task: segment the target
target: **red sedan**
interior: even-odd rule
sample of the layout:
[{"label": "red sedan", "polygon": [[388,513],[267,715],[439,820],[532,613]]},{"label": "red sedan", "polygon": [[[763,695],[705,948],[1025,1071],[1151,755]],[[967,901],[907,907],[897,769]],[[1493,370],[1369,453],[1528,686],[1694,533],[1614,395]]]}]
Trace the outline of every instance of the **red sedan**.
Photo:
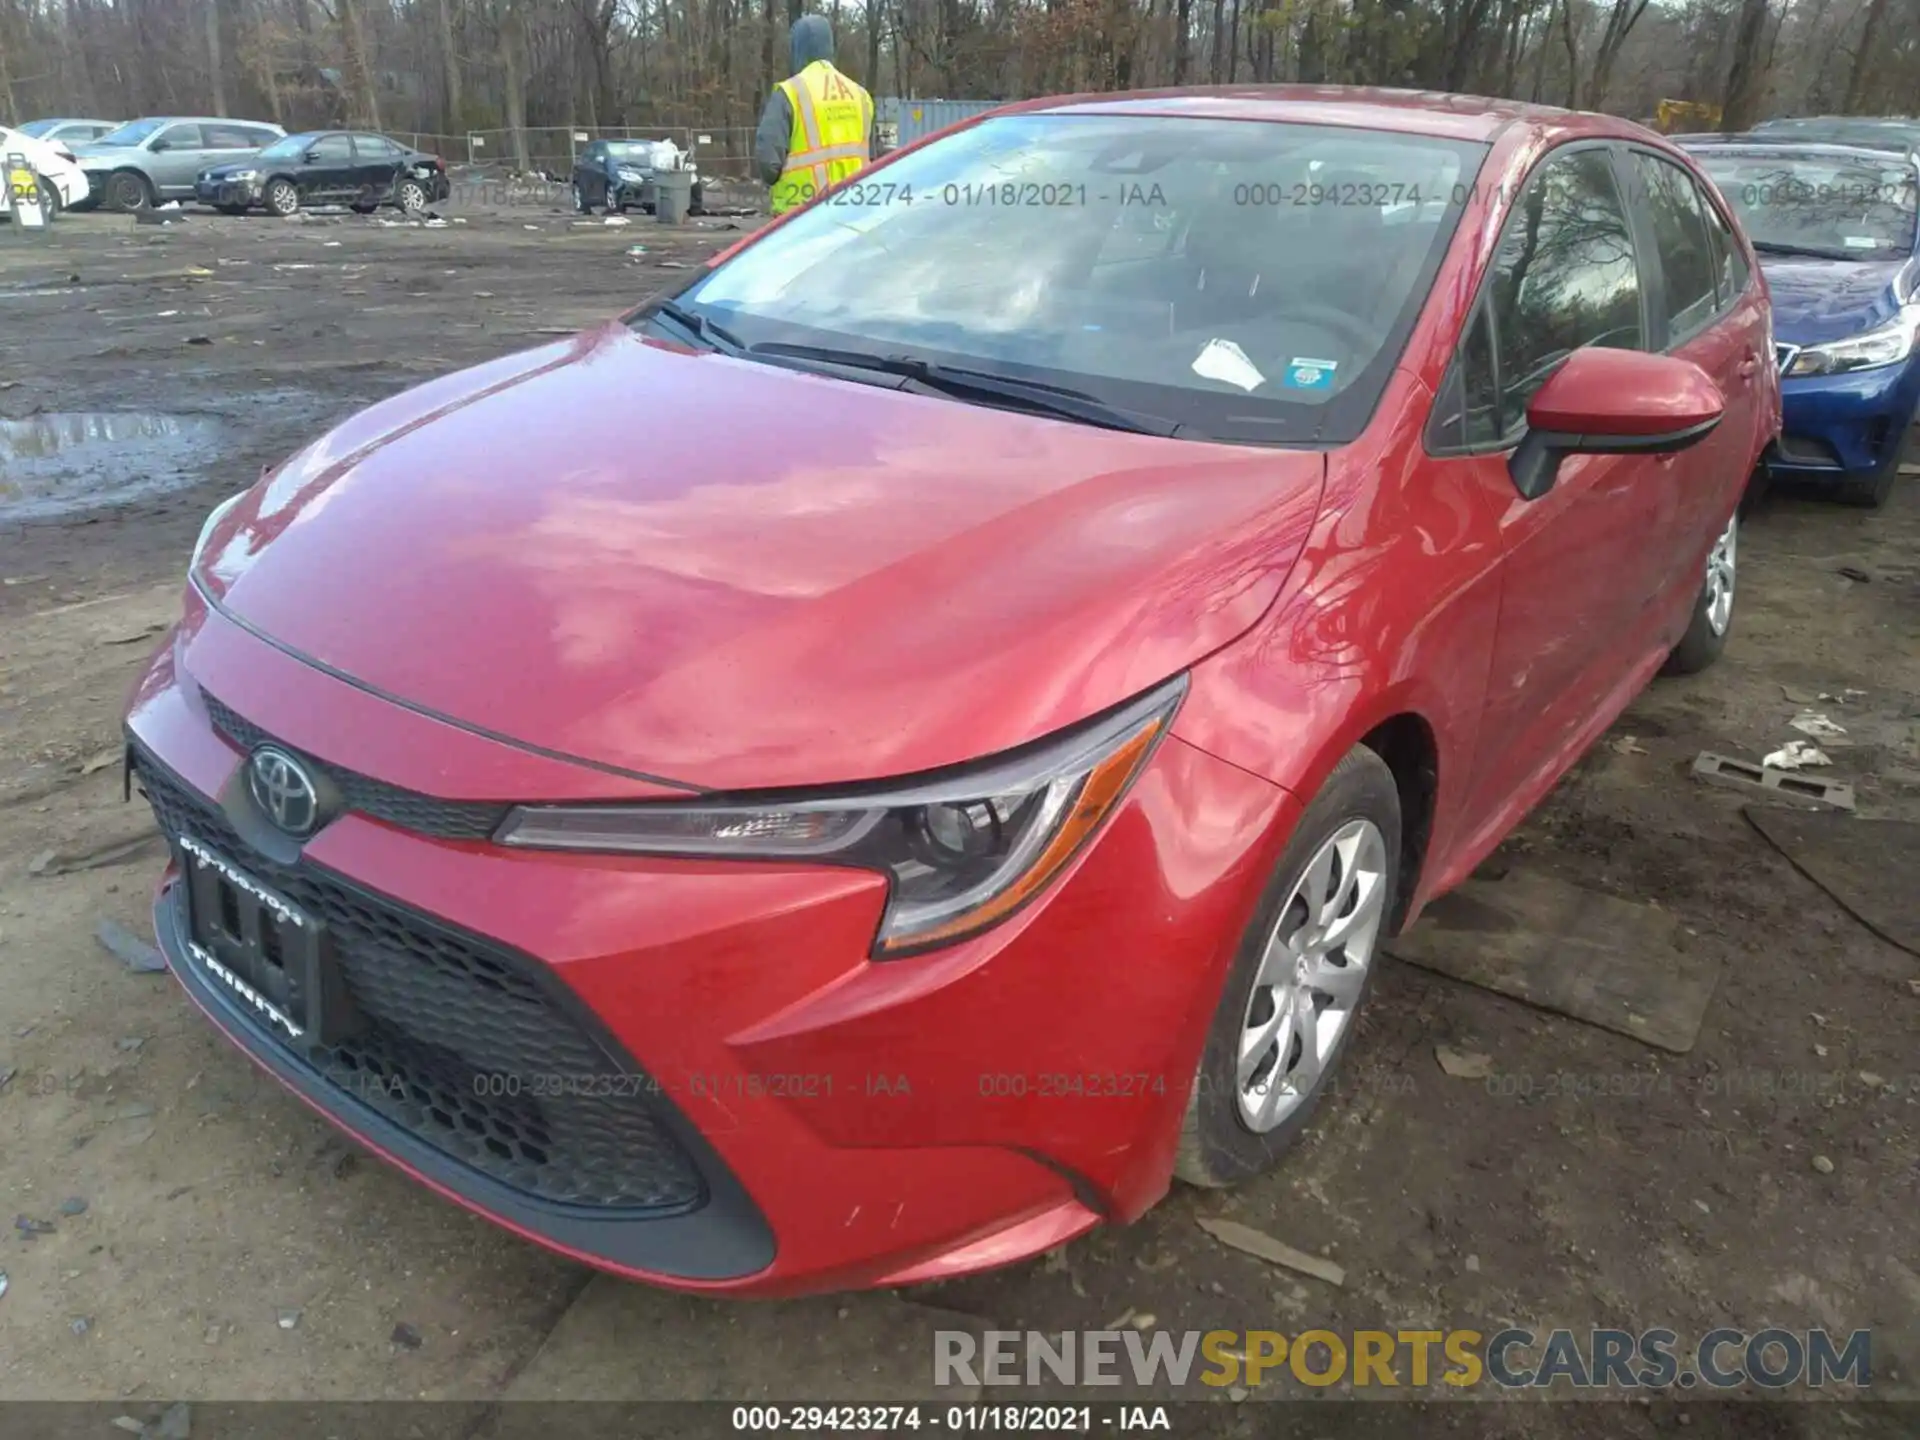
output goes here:
[{"label": "red sedan", "polygon": [[215,511],[194,549],[185,612],[132,699],[128,761],[174,847],[155,905],[159,939],[181,986],[231,1040],[309,1104],[434,1189],[521,1234],[602,1268],[677,1288],[767,1294],[921,1281],[1014,1261],[1152,1207],[1174,1178],[1224,1185],[1267,1169],[1303,1129],[1353,1034],[1386,938],[1469,873],[1658,671],[1697,671],[1721,651],[1735,606],[1737,501],[1780,413],[1766,292],[1748,244],[1686,154],[1626,122],[1495,102],[1325,88],[1090,96],[1015,106],[908,149],[723,255],[670,298],[583,334],[425,384],[349,418]]}]

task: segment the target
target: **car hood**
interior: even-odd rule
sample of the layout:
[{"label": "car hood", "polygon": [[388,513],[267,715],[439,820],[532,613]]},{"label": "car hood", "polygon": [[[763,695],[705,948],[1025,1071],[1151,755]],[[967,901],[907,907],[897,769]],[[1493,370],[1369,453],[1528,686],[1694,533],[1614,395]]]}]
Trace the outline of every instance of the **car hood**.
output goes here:
[{"label": "car hood", "polygon": [[1776,339],[1795,345],[1821,344],[1858,334],[1891,320],[1898,308],[1892,285],[1907,261],[1852,261],[1818,258],[1763,256],[1761,263],[1772,299]]},{"label": "car hood", "polygon": [[1176,441],[997,411],[693,351],[612,324],[429,383],[359,413],[263,478],[205,536],[195,580],[225,613],[287,650],[428,713],[567,755],[715,790],[817,784],[910,774],[1012,748],[1132,697],[1246,631],[1272,601],[1305,542],[1325,477],[1323,454]]}]

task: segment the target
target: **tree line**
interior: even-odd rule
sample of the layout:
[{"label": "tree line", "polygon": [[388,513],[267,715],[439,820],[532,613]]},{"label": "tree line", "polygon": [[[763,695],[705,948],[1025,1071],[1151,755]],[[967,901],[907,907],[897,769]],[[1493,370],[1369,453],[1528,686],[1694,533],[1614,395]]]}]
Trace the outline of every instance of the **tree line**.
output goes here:
[{"label": "tree line", "polygon": [[1650,118],[1663,98],[1723,105],[1728,129],[1773,113],[1902,113],[1920,83],[1919,0],[1328,0],[824,0],[478,0],[0,0],[0,111],[15,121],[50,115],[120,118],[163,113],[213,113],[275,120],[291,128],[339,123],[439,135],[531,127],[749,127],[785,65],[787,28],[808,8],[820,8],[834,23],[841,67],[881,96],[1010,99],[1055,92],[1210,83],[1320,82],[1380,84],[1511,97]]}]

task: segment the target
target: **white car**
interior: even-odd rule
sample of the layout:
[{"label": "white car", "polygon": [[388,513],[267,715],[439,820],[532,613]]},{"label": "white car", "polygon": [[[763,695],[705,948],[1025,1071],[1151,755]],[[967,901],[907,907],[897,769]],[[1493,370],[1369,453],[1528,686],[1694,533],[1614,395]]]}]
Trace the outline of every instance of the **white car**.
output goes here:
[{"label": "white car", "polygon": [[22,155],[47,185],[56,204],[55,212],[71,209],[89,196],[90,188],[87,178],[71,151],[64,144],[40,140],[12,128],[0,126],[0,163],[13,154]]}]

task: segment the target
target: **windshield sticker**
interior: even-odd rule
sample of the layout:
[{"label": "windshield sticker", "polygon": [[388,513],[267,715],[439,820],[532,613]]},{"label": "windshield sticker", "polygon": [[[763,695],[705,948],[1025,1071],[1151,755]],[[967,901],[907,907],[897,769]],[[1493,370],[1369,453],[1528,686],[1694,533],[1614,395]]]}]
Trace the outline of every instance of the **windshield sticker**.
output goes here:
[{"label": "windshield sticker", "polygon": [[1331,389],[1337,367],[1337,362],[1319,359],[1296,357],[1290,361],[1282,383],[1289,388],[1306,389]]},{"label": "windshield sticker", "polygon": [[1266,379],[1241,348],[1230,341],[1214,338],[1204,346],[1192,364],[1193,372],[1203,377],[1231,384],[1250,392],[1264,384]]},{"label": "windshield sticker", "polygon": [[1879,248],[1882,242],[1873,237],[1853,236],[1844,236],[1843,243],[1847,248],[1862,249],[1874,249]]}]

